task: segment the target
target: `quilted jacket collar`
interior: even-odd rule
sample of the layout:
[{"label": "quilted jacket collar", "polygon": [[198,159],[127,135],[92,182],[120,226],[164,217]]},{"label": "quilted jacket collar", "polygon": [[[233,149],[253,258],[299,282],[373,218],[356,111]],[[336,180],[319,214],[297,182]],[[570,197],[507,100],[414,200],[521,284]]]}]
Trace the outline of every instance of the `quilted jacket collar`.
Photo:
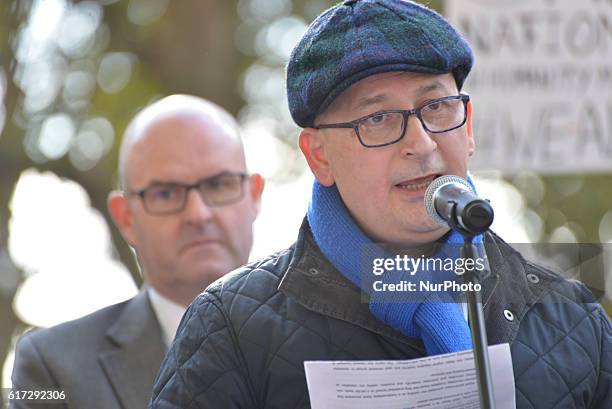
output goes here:
[{"label": "quilted jacket collar", "polygon": [[[346,279],[324,256],[316,245],[306,219],[304,218],[291,260],[278,289],[309,310],[354,324],[389,338],[408,344],[424,355],[424,347],[419,339],[405,337],[377,319],[370,313],[367,302],[362,301],[361,291]],[[484,312],[487,325],[487,332],[489,344],[512,342],[517,333],[520,321],[527,311],[541,296],[549,281],[548,275],[538,275],[538,270],[524,260],[521,255],[492,233],[485,236],[486,256],[488,260],[491,274],[483,283]],[[537,280],[527,280],[528,273],[538,276]],[[510,314],[513,319],[507,319]]]}]

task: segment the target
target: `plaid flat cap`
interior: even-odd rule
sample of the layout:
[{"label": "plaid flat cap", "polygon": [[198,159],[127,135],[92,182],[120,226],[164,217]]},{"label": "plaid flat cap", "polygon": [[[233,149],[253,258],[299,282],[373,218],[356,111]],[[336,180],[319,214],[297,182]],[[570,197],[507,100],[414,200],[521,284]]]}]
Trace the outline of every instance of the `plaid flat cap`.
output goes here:
[{"label": "plaid flat cap", "polygon": [[426,7],[408,0],[347,0],[325,11],[313,21],[300,41],[293,50],[286,69],[286,83],[289,108],[294,121],[301,127],[313,126],[315,117],[326,109],[340,93],[361,79],[379,73],[394,71],[406,71],[430,74],[452,73],[460,90],[473,64],[473,53],[468,43],[441,15]]}]

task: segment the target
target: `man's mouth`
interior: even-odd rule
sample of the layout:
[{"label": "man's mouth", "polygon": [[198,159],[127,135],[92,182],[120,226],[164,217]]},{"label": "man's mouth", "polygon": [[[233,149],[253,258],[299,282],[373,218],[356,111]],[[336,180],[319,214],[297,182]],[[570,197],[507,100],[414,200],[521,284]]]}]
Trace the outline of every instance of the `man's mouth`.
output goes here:
[{"label": "man's mouth", "polygon": [[218,240],[208,239],[197,239],[199,240],[194,240],[188,243],[181,248],[181,252],[183,252],[194,249],[207,247],[220,244]]},{"label": "man's mouth", "polygon": [[432,174],[434,175],[429,175],[400,182],[395,185],[396,187],[410,191],[419,191],[424,190],[428,187],[431,182],[441,175],[439,174]]}]

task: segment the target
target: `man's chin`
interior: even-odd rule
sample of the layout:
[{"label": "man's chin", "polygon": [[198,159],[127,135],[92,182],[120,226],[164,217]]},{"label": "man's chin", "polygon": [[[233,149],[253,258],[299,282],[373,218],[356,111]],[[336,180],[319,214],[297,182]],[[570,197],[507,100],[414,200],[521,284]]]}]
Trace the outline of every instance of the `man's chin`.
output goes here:
[{"label": "man's chin", "polygon": [[397,231],[388,241],[389,243],[397,246],[408,245],[417,245],[435,242],[437,240],[443,236],[448,232],[448,228],[441,226],[426,216],[428,221],[420,225],[414,224],[405,225],[398,224],[398,226],[402,226],[401,230]]},{"label": "man's chin", "polygon": [[422,202],[415,206],[410,206],[400,207],[393,217],[396,221],[396,226],[400,227],[405,234],[409,235],[412,233],[421,234],[425,234],[438,232],[447,230],[449,228],[440,225],[430,217]]},{"label": "man's chin", "polygon": [[206,260],[206,262],[199,265],[194,265],[190,266],[189,280],[195,284],[208,286],[213,282],[224,276],[238,267],[225,261],[214,262],[214,260]]}]

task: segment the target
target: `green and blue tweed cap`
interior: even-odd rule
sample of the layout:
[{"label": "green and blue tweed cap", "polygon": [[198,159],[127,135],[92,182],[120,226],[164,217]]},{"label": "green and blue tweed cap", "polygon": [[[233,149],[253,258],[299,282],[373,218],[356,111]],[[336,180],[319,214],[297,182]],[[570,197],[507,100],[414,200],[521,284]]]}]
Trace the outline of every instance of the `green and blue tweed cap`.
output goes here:
[{"label": "green and blue tweed cap", "polygon": [[473,53],[468,43],[441,15],[426,7],[408,0],[347,0],[327,10],[313,21],[300,41],[293,50],[286,69],[286,81],[289,109],[294,120],[300,127],[312,127],[317,115],[325,111],[337,96],[353,84],[364,78],[375,74],[394,71],[405,71],[429,74],[439,74],[452,73],[460,90],[473,64]]}]

